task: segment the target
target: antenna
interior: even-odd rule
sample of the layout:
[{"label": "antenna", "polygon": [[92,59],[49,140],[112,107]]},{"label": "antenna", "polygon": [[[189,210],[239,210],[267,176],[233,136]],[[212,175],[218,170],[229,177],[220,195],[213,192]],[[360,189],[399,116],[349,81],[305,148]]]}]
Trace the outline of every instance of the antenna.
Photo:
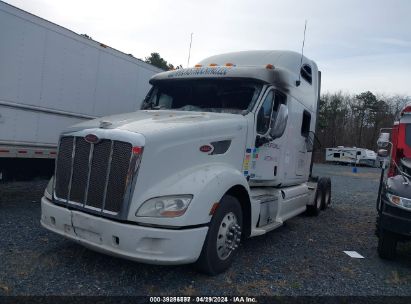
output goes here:
[{"label": "antenna", "polygon": [[[303,38],[301,54],[300,66],[300,70],[302,66],[303,54],[305,44],[306,30],[307,24],[307,20],[305,20],[304,34]],[[301,82],[301,72],[299,72],[299,77],[297,81],[296,82],[296,86],[299,86]]]},{"label": "antenna", "polygon": [[191,50],[192,42],[193,33],[191,33],[190,40],[189,51],[187,63],[187,69],[189,66],[190,58],[191,54]]}]

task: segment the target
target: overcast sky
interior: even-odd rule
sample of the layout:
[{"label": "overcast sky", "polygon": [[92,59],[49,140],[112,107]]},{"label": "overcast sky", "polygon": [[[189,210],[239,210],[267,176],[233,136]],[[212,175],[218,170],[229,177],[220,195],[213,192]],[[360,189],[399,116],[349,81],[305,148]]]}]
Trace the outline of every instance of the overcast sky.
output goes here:
[{"label": "overcast sky", "polygon": [[146,0],[142,1],[122,0],[5,0],[8,3],[79,33],[87,34],[96,40],[122,51],[143,59],[152,52],[157,52],[170,63],[186,67],[187,63],[190,33],[194,32],[190,66],[211,55],[232,51],[262,49],[286,49],[300,52],[303,37],[304,21],[308,20],[306,39],[304,54],[311,59],[315,60],[323,74],[323,92],[340,90],[357,93],[369,90],[376,93],[399,94],[411,95],[411,0],[314,0],[306,1],[289,0],[285,1],[263,0]]}]

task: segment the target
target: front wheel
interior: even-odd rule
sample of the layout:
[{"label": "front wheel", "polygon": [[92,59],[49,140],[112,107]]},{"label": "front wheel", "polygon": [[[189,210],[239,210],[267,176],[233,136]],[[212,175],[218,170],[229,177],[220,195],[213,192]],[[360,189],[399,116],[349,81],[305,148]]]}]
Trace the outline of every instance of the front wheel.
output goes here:
[{"label": "front wheel", "polygon": [[396,254],[397,240],[394,234],[388,231],[381,229],[379,233],[378,248],[378,253],[381,258],[390,260],[394,259]]},{"label": "front wheel", "polygon": [[234,197],[229,195],[225,195],[220,202],[211,220],[209,230],[203,246],[201,254],[197,262],[197,266],[201,271],[211,275],[215,275],[224,271],[230,267],[241,240],[242,228],[242,210],[239,201]]}]

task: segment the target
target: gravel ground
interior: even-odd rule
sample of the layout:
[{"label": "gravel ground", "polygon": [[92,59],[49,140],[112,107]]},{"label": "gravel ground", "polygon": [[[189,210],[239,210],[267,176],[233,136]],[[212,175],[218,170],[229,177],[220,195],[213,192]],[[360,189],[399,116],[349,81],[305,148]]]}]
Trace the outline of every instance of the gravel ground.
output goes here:
[{"label": "gravel ground", "polygon": [[[287,221],[286,225],[266,235],[248,240],[241,246],[234,264],[226,273],[211,277],[197,273],[191,266],[158,266],[136,263],[96,253],[50,232],[40,227],[40,198],[48,181],[17,182],[0,185],[0,295],[194,295],[406,295],[411,295],[411,244],[400,244],[396,261],[385,261],[378,258],[376,250],[377,240],[373,232],[376,214],[375,203],[378,186],[379,170],[372,168],[359,168],[358,174],[353,174],[350,167],[329,165],[315,165],[315,174],[332,177],[332,206],[317,217],[302,215]],[[342,250],[353,250],[359,252],[366,259],[354,259],[346,255]]]}]

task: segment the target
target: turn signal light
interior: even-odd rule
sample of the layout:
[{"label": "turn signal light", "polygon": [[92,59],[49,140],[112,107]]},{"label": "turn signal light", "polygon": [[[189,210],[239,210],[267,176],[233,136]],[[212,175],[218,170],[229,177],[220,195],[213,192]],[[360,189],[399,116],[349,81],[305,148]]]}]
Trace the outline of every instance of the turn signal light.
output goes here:
[{"label": "turn signal light", "polygon": [[265,68],[268,69],[274,69],[274,66],[271,64],[267,64]]},{"label": "turn signal light", "polygon": [[135,154],[141,154],[143,150],[143,147],[137,146],[136,146],[132,148],[132,153]]}]

